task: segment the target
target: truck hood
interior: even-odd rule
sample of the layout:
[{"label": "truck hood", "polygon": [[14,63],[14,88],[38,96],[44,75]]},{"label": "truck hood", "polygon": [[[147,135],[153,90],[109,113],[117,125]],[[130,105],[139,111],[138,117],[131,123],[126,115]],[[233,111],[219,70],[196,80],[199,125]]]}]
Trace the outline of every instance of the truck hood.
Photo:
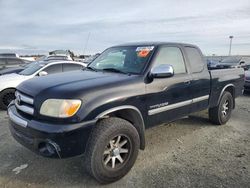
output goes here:
[{"label": "truck hood", "polygon": [[72,97],[78,92],[83,90],[87,90],[91,88],[94,89],[98,88],[110,83],[128,79],[134,76],[130,76],[123,74],[103,72],[97,72],[86,70],[81,70],[79,71],[73,71],[65,73],[61,73],[42,77],[37,77],[26,81],[21,84],[17,87],[18,90],[29,95],[33,97],[40,95],[51,93],[54,95],[53,97],[63,96],[67,98],[69,93],[70,93]]}]

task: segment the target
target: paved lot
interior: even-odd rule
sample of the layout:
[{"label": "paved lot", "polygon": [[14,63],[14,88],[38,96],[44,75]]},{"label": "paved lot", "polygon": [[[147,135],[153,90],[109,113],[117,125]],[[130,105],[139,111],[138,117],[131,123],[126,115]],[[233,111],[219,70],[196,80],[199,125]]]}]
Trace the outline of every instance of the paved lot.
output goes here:
[{"label": "paved lot", "polygon": [[[135,165],[127,176],[115,183],[109,185],[106,187],[212,187],[250,187],[250,95],[237,98],[237,105],[230,121],[224,126],[216,126],[207,121],[207,111],[199,113],[171,124],[158,126],[147,131],[146,136],[147,146],[145,151],[141,151]],[[11,137],[8,128],[6,112],[0,112],[0,187],[61,187],[96,187],[101,186],[97,183],[83,171],[82,157],[80,157],[64,160],[48,159],[37,156],[20,145]],[[19,171],[16,167],[25,168]]]}]

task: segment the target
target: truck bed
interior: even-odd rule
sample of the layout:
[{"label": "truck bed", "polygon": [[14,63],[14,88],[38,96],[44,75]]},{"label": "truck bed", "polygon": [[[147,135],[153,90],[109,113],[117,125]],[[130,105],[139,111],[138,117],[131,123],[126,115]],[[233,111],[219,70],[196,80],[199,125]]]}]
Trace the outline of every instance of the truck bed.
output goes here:
[{"label": "truck bed", "polygon": [[216,106],[218,102],[224,87],[229,85],[236,86],[235,89],[234,96],[236,97],[242,94],[242,92],[244,88],[244,70],[241,68],[237,68],[231,69],[233,68],[229,68],[227,69],[219,69],[209,70],[211,78],[211,83],[210,81],[211,86],[210,97],[209,106],[212,107]]}]

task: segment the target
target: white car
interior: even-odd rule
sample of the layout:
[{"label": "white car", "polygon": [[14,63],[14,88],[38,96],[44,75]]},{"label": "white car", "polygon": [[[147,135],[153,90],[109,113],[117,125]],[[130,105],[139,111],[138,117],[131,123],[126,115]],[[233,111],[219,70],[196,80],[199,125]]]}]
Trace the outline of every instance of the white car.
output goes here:
[{"label": "white car", "polygon": [[70,61],[44,61],[40,62],[34,63],[30,66],[29,66],[20,72],[18,73],[14,73],[0,76],[0,109],[6,110],[10,102],[15,99],[15,88],[22,82],[37,76],[45,76],[48,74],[52,74],[78,70],[82,69],[86,67],[86,64],[78,62]]}]

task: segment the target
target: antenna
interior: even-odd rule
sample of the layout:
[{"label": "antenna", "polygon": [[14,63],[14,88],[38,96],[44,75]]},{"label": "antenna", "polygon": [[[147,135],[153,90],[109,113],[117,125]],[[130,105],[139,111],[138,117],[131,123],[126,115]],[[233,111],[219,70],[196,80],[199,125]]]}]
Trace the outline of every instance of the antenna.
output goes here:
[{"label": "antenna", "polygon": [[84,47],[83,54],[83,56],[85,52],[89,41],[90,35],[91,33],[89,31],[86,42]]}]

